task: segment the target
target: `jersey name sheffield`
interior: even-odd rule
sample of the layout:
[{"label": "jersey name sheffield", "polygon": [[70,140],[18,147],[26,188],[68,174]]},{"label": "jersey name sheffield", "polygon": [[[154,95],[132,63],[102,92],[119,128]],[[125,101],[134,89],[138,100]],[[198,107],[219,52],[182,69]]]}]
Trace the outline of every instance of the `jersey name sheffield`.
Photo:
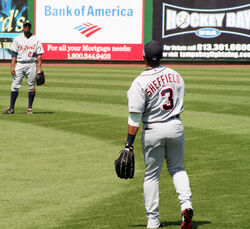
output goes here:
[{"label": "jersey name sheffield", "polygon": [[162,65],[152,69],[148,69],[140,74],[133,82],[130,88],[127,93],[128,101],[129,112],[142,113],[142,122],[144,123],[165,122],[171,117],[181,113],[184,109],[183,103],[184,99],[185,89],[184,81],[179,73]]},{"label": "jersey name sheffield", "polygon": [[169,83],[180,83],[180,75],[171,73],[167,73],[169,74],[164,74],[158,77],[150,82],[145,90],[145,91],[149,97],[150,96],[156,92],[162,86],[164,86]]}]

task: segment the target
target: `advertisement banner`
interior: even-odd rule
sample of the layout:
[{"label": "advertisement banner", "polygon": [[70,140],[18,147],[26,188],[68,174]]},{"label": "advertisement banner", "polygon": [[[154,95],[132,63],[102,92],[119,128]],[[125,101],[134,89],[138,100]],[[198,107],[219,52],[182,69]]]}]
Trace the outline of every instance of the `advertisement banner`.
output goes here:
[{"label": "advertisement banner", "polygon": [[42,43],[45,51],[43,55],[44,59],[80,60],[142,60],[143,56],[143,24],[144,0],[111,0],[107,1],[99,0],[94,1],[90,0],[81,1],[77,0],[35,0],[35,32]]},{"label": "advertisement banner", "polygon": [[0,59],[4,60],[5,59],[11,59],[11,54],[10,47],[11,49],[11,44],[14,38],[19,35],[23,32],[23,23],[27,18],[27,0],[0,0]]},{"label": "advertisement banner", "polygon": [[165,60],[201,60],[250,60],[250,5],[249,0],[242,0],[234,2],[230,1],[221,1],[217,0],[203,1],[198,1],[194,0],[188,1],[181,0],[177,2],[173,0],[164,0],[160,1],[154,1],[153,35],[153,39],[163,42],[164,51],[163,55]]}]

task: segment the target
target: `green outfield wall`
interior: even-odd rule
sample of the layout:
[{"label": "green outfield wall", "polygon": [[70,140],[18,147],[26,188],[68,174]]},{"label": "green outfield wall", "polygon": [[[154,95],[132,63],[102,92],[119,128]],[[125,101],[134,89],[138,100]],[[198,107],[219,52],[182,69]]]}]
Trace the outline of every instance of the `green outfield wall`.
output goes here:
[{"label": "green outfield wall", "polygon": [[152,36],[153,20],[153,0],[146,0],[145,3],[144,20],[144,43],[146,43],[152,40]]}]

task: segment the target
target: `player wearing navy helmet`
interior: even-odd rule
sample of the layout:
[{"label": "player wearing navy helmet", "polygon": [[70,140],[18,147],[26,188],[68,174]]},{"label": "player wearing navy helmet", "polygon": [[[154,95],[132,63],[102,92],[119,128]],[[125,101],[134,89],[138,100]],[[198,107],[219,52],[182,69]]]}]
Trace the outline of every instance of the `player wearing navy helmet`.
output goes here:
[{"label": "player wearing navy helmet", "polygon": [[129,114],[128,121],[128,130],[127,145],[133,148],[133,143],[141,122],[143,123],[142,132],[142,146],[144,154],[145,165],[144,190],[144,198],[146,213],[148,219],[147,228],[157,228],[163,226],[159,219],[159,179],[164,159],[166,158],[167,168],[169,173],[172,177],[175,189],[178,194],[178,198],[180,202],[182,218],[181,229],[192,229],[192,219],[193,213],[191,197],[192,196],[188,176],[184,168],[184,130],[180,116],[184,109],[183,105],[184,101],[185,88],[184,81],[180,75],[172,69],[159,64],[163,52],[162,45],[158,42],[154,40],[144,45],[144,57],[146,65],[146,70],[141,73],[133,82],[127,93]]}]

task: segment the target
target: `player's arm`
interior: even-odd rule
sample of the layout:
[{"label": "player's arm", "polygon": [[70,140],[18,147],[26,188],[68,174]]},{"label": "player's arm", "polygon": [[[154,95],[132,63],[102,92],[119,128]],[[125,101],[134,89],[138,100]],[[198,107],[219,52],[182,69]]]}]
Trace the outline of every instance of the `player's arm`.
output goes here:
[{"label": "player's arm", "polygon": [[17,60],[17,57],[18,53],[17,53],[13,51],[12,50],[12,54],[10,55],[12,55],[11,64],[11,75],[15,77],[16,75],[15,68]]},{"label": "player's arm", "polygon": [[128,130],[126,146],[133,147],[133,145],[137,132],[139,128],[142,117],[142,114],[144,110],[145,104],[145,94],[141,85],[137,77],[133,82],[127,93],[128,103],[128,109],[129,113],[128,120]]},{"label": "player's arm", "polygon": [[37,57],[37,73],[40,73],[42,70],[42,55],[44,52],[43,47],[40,41],[38,39],[37,44],[37,51],[36,49]]},{"label": "player's arm", "polygon": [[37,55],[37,73],[40,73],[42,70],[42,55]]},{"label": "player's arm", "polygon": [[11,75],[15,77],[16,75],[15,68],[17,60],[18,52],[18,43],[17,38],[15,38],[12,43],[11,46]]},{"label": "player's arm", "polygon": [[133,147],[133,144],[137,133],[140,125],[142,114],[143,113],[139,113],[131,112],[129,113],[128,122],[128,132],[127,137],[126,146],[131,147]]}]

